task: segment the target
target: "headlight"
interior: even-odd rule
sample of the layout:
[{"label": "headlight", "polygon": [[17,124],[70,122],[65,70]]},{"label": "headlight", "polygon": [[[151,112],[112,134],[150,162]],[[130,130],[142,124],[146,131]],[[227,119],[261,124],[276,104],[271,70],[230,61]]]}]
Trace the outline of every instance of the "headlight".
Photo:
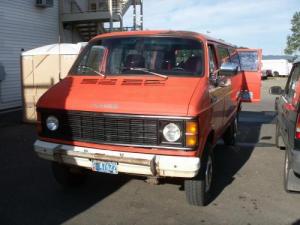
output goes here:
[{"label": "headlight", "polygon": [[174,123],[170,123],[166,125],[163,129],[163,134],[165,139],[169,142],[175,142],[179,140],[181,136],[181,131],[179,127],[179,126]]},{"label": "headlight", "polygon": [[51,131],[55,131],[57,130],[59,126],[59,122],[57,118],[54,116],[49,116],[46,120],[46,124],[47,128]]}]

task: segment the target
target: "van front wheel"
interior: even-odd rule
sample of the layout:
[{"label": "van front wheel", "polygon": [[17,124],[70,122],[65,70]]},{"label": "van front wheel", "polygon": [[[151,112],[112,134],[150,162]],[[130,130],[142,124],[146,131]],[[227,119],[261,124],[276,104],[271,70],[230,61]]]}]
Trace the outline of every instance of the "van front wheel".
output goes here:
[{"label": "van front wheel", "polygon": [[212,187],[214,176],[215,171],[214,163],[214,159],[212,149],[210,145],[208,145],[205,150],[206,150],[206,153],[201,161],[201,167],[199,172],[197,176],[191,179],[185,180],[184,185],[187,200],[189,204],[199,206],[205,206],[210,203],[211,197]]}]

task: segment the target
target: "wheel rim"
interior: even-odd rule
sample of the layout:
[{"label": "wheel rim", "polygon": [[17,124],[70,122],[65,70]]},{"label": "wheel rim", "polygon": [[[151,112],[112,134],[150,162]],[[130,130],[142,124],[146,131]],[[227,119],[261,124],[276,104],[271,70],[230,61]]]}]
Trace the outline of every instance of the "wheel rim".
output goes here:
[{"label": "wheel rim", "polygon": [[207,165],[206,164],[205,179],[205,191],[208,192],[210,190],[212,181],[213,169],[211,156],[208,156]]}]

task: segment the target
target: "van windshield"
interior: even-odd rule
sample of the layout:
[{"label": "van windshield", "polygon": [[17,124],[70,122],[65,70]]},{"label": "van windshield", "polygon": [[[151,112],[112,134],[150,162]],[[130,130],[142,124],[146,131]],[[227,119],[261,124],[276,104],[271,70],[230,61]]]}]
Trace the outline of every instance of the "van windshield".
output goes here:
[{"label": "van windshield", "polygon": [[78,59],[75,63],[70,73],[73,75],[94,75],[105,74],[106,76],[111,75],[126,75],[149,74],[154,73],[175,76],[201,76],[203,71],[203,50],[202,43],[193,39],[169,37],[123,37],[121,38],[109,38],[93,42],[88,45],[80,55]]}]

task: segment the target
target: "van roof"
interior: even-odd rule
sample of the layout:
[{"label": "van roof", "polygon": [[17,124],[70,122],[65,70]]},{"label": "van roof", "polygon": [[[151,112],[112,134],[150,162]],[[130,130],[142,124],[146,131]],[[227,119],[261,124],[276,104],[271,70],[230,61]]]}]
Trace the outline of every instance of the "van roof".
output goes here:
[{"label": "van roof", "polygon": [[146,30],[142,31],[135,31],[119,32],[115,32],[102,34],[98,35],[91,40],[93,40],[101,38],[111,37],[124,36],[141,36],[145,35],[150,36],[167,36],[182,37],[199,38],[203,40],[206,40],[216,42],[222,44],[228,45],[234,47],[236,47],[235,46],[222,40],[211,37],[207,35],[195,32],[189,31],[183,31],[165,30]]}]

